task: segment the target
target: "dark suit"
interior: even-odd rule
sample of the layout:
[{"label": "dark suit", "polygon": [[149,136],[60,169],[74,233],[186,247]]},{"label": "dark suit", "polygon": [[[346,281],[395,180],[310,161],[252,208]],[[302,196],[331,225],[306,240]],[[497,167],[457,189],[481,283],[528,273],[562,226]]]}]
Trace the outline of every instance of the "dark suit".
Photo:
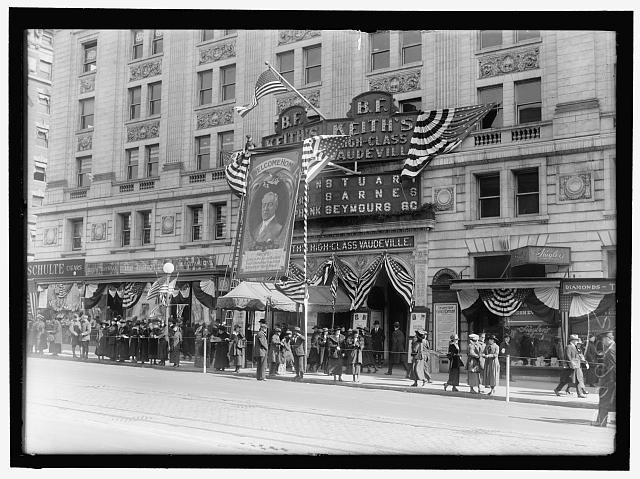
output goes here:
[{"label": "dark suit", "polygon": [[399,329],[393,331],[390,341],[390,348],[391,350],[387,374],[392,374],[392,369],[394,364],[400,364],[404,368],[408,377],[409,374],[409,370],[406,363],[405,336],[403,332]]},{"label": "dark suit", "polygon": [[381,366],[383,361],[384,353],[384,344],[385,336],[384,332],[381,328],[375,329],[375,328],[371,330],[371,335],[372,347],[374,351],[374,357],[376,365]]},{"label": "dark suit", "polygon": [[296,373],[296,378],[302,379],[305,369],[306,347],[306,339],[302,335],[298,334],[293,340],[291,344],[291,347],[294,358],[294,366]]},{"label": "dark suit", "polygon": [[253,347],[253,357],[256,364],[256,380],[265,380],[266,370],[266,363],[268,348],[268,344],[265,330],[260,330],[256,335],[255,341]]},{"label": "dark suit", "polygon": [[610,347],[605,351],[602,365],[599,365],[598,375],[600,375],[599,386],[599,403],[597,421],[598,425],[606,426],[608,418],[608,412],[614,412],[616,408],[616,346],[613,342]]}]

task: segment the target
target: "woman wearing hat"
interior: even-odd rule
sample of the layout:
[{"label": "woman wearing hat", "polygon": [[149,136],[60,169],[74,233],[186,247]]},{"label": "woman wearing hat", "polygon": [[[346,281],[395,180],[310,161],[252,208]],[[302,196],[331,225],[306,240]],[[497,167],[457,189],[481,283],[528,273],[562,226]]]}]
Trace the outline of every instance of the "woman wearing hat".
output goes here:
[{"label": "woman wearing hat", "polygon": [[116,323],[116,319],[110,319],[110,324],[107,330],[107,342],[106,355],[110,358],[111,362],[116,360],[116,339],[118,328]]},{"label": "woman wearing hat", "polygon": [[240,325],[236,324],[234,327],[229,346],[229,354],[230,364],[234,366],[235,368],[234,372],[239,373],[240,368],[244,367],[246,341],[242,333],[242,329]]},{"label": "woman wearing hat", "polygon": [[182,333],[180,328],[177,324],[173,324],[170,330],[170,362],[173,363],[173,367],[179,367],[180,363],[180,344],[182,340]]},{"label": "woman wearing hat", "polygon": [[354,329],[353,332],[350,351],[349,354],[349,362],[351,366],[352,374],[353,378],[353,382],[360,382],[360,374],[362,366],[363,360],[364,339],[360,335],[358,329]]},{"label": "woman wearing hat", "polygon": [[97,325],[97,345],[94,353],[98,358],[101,362],[103,360],[106,353],[107,345],[107,326],[106,322],[102,322],[98,320]]},{"label": "woman wearing hat", "polygon": [[425,359],[428,353],[427,345],[424,339],[427,333],[421,330],[416,330],[414,338],[411,345],[412,367],[410,376],[413,381],[412,387],[418,387],[418,380],[422,380],[422,387],[424,387],[426,383],[425,372]]},{"label": "woman wearing hat", "polygon": [[323,328],[320,335],[318,339],[318,345],[320,353],[319,368],[328,376],[328,365],[329,353],[327,341],[329,335],[328,328]]},{"label": "woman wearing hat", "polygon": [[[480,394],[479,388],[480,384],[480,376],[482,372],[480,365],[480,359],[483,352],[483,348],[478,343],[479,336],[473,333],[469,335],[469,348],[467,364],[468,376],[468,383],[470,387],[470,392]],[[478,390],[475,389],[477,386]]]},{"label": "woman wearing hat", "polygon": [[329,351],[328,370],[329,374],[333,375],[334,381],[337,379],[342,382],[343,366],[343,344],[340,338],[340,331],[337,327],[333,332],[331,336],[328,336],[327,341]]},{"label": "woman wearing hat", "polygon": [[293,334],[291,330],[286,330],[284,336],[281,341],[281,351],[282,359],[281,363],[285,365],[285,371],[294,371],[294,359],[293,354],[291,349],[291,345]]},{"label": "woman wearing hat", "polygon": [[459,339],[457,334],[452,334],[450,337],[450,341],[447,356],[449,360],[449,375],[448,379],[444,384],[444,390],[446,391],[448,386],[452,386],[452,391],[458,392],[457,386],[459,385],[460,366],[461,368],[464,364],[464,363],[461,357],[459,343]]},{"label": "woman wearing hat", "polygon": [[489,395],[493,395],[495,392],[495,387],[498,383],[500,374],[499,352],[499,348],[497,344],[497,338],[493,335],[489,335],[487,338],[487,344],[484,352],[481,356],[485,358],[484,373],[484,387],[490,387]]},{"label": "woman wearing hat", "polygon": [[228,356],[229,350],[229,344],[230,340],[229,335],[226,331],[226,327],[221,324],[218,328],[218,332],[217,336],[219,340],[216,344],[215,351],[214,368],[218,371],[223,371],[229,367],[229,360]]},{"label": "woman wearing hat", "polygon": [[320,362],[320,350],[318,340],[320,336],[319,328],[316,324],[312,327],[313,331],[310,341],[310,347],[309,354],[307,362],[307,372],[317,372]]},{"label": "woman wearing hat", "polygon": [[60,320],[56,318],[54,318],[52,326],[53,344],[53,355],[56,356],[62,352],[62,326]]}]

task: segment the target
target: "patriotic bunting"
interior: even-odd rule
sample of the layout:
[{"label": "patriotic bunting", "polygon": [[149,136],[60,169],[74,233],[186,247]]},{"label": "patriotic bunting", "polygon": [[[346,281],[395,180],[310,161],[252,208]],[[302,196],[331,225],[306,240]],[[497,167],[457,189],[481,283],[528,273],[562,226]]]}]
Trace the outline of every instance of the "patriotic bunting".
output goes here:
[{"label": "patriotic bunting", "polygon": [[478,289],[480,297],[488,310],[499,316],[506,317],[510,316],[520,308],[524,300],[532,291],[526,288],[501,288],[499,289]]},{"label": "patriotic bunting", "polygon": [[383,264],[385,255],[383,254],[376,258],[371,264],[363,273],[360,278],[358,283],[355,297],[352,302],[352,310],[356,310],[361,306],[362,306],[375,282],[375,280]]},{"label": "patriotic bunting", "polygon": [[241,117],[244,117],[250,111],[258,105],[258,100],[269,94],[274,93],[284,92],[288,91],[287,88],[272,71],[269,69],[260,75],[256,83],[255,90],[252,100],[248,105],[235,107],[236,110]]},{"label": "patriotic bunting", "polygon": [[377,277],[383,266],[387,274],[392,285],[407,303],[412,310],[414,303],[413,295],[414,283],[414,278],[404,266],[390,255],[383,253],[372,262],[362,275],[359,280],[351,309],[355,310],[363,305],[374,284]]},{"label": "patriotic bunting", "polygon": [[143,282],[130,282],[125,284],[123,292],[122,303],[122,308],[130,308],[134,306],[139,300],[142,295],[144,289],[147,283]]},{"label": "patriotic bunting", "polygon": [[147,301],[150,301],[156,299],[159,295],[161,287],[160,279],[157,279],[152,285],[148,291],[147,296]]},{"label": "patriotic bunting", "polygon": [[291,280],[289,281],[280,281],[275,283],[276,289],[294,301],[298,303],[303,303],[305,298],[305,281]]}]

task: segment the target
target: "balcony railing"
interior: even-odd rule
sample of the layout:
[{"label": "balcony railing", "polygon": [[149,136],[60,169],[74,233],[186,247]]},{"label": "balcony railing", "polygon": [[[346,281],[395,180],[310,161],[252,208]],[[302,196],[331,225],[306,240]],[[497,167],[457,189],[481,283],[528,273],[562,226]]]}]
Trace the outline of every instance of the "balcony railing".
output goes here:
[{"label": "balcony railing", "polygon": [[80,188],[76,188],[68,190],[69,199],[74,200],[72,199],[77,199],[86,198],[89,187],[82,187]]},{"label": "balcony railing", "polygon": [[184,185],[189,184],[204,183],[210,181],[225,180],[225,171],[224,167],[210,169],[194,171],[184,172],[181,173],[181,184]]},{"label": "balcony railing", "polygon": [[511,130],[511,141],[514,142],[536,139],[540,139],[541,128],[539,124],[534,126],[526,126],[515,128]]},{"label": "balcony railing", "polygon": [[473,132],[469,135],[473,138],[473,147],[466,140],[462,149],[467,149],[497,146],[513,143],[518,143],[531,141],[535,141],[547,138],[551,135],[552,122],[540,122],[532,124],[507,127],[498,129],[484,130]]}]

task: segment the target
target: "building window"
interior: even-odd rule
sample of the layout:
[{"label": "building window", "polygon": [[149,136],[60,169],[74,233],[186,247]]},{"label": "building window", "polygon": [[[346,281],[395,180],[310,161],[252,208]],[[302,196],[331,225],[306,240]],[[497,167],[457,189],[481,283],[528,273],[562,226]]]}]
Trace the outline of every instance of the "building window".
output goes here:
[{"label": "building window", "polygon": [[212,40],[214,37],[214,30],[202,30],[201,41],[205,41]]},{"label": "building window", "polygon": [[200,205],[190,207],[191,211],[191,241],[198,241],[202,239],[203,219],[203,207]]},{"label": "building window", "polygon": [[82,238],[83,222],[84,221],[81,219],[71,221],[72,243],[72,251],[82,250]]},{"label": "building window", "polygon": [[142,229],[141,240],[141,244],[144,245],[151,244],[151,211],[144,211],[140,212],[140,216]]},{"label": "building window", "polygon": [[42,59],[39,63],[40,68],[39,69],[42,77],[48,80],[51,80],[52,72],[52,65],[50,62],[42,61]]},{"label": "building window", "polygon": [[149,116],[158,115],[161,113],[161,89],[162,85],[160,81],[156,83],[149,84],[148,88]]},{"label": "building window", "polygon": [[43,110],[45,114],[50,114],[50,95],[49,95],[45,93],[38,93],[38,100],[39,104],[43,106]]},{"label": "building window", "polygon": [[207,136],[196,137],[196,169],[201,170],[210,169],[210,135],[205,135]]},{"label": "building window", "polygon": [[500,177],[498,173],[488,175],[478,176],[479,204],[479,218],[500,217]]},{"label": "building window", "polygon": [[129,90],[129,110],[130,114],[129,119],[131,120],[140,118],[141,110],[141,88],[140,86],[131,88]]},{"label": "building window", "polygon": [[94,124],[94,99],[89,97],[88,99],[80,100],[80,129],[83,130],[93,128]]},{"label": "building window", "polygon": [[49,46],[51,47],[53,42],[53,38],[51,33],[45,32],[42,36],[42,43],[47,46]]},{"label": "building window", "polygon": [[133,41],[132,44],[132,59],[137,59],[142,58],[143,54],[143,50],[144,34],[143,30],[134,30],[132,34]]},{"label": "building window", "polygon": [[503,96],[503,89],[502,85],[498,85],[479,89],[478,90],[478,100],[479,104],[497,103],[498,105],[481,120],[481,129],[500,128],[503,126],[503,112],[502,108]]},{"label": "building window", "polygon": [[294,51],[293,50],[284,52],[277,55],[278,63],[278,68],[279,72],[289,83],[293,85],[294,81]]},{"label": "building window", "polygon": [[519,42],[525,40],[532,39],[536,39],[540,38],[540,31],[536,30],[517,30],[516,33],[516,42]]},{"label": "building window", "polygon": [[480,48],[486,48],[494,46],[498,46],[502,45],[502,30],[480,30]]},{"label": "building window", "polygon": [[198,77],[199,105],[206,105],[212,103],[212,80],[213,70],[207,70],[198,73]]},{"label": "building window", "polygon": [[91,173],[91,166],[92,161],[90,156],[86,157],[77,158],[76,162],[77,164],[77,186],[82,187],[89,186],[90,182],[89,180],[89,176]]},{"label": "building window", "polygon": [[388,68],[390,65],[390,33],[387,31],[372,33],[370,37],[371,47],[371,70],[373,71],[384,68]]},{"label": "building window", "polygon": [[304,49],[305,80],[305,84],[307,84],[321,81],[321,45],[309,47]]},{"label": "building window", "polygon": [[541,121],[541,82],[539,78],[537,79],[529,80],[515,83],[515,87],[516,107],[518,124]]},{"label": "building window", "polygon": [[234,140],[234,131],[229,131],[227,132],[222,132],[218,134],[218,167],[223,167],[224,165],[225,152],[229,152],[233,150]]},{"label": "building window", "polygon": [[421,31],[403,31],[401,36],[402,42],[402,64],[406,64],[421,61],[422,59]]},{"label": "building window", "polygon": [[36,181],[40,181],[45,182],[46,180],[45,171],[45,167],[35,166],[35,170],[33,175],[33,179]]},{"label": "building window", "polygon": [[539,194],[538,169],[524,170],[515,172],[516,184],[516,215],[537,214],[539,211]]},{"label": "building window", "polygon": [[236,65],[230,65],[225,67],[220,68],[221,99],[221,101],[233,100],[235,97],[236,73]]},{"label": "building window", "polygon": [[138,148],[133,148],[135,149],[130,149],[126,150],[127,162],[127,180],[135,180],[138,176],[138,168],[139,158],[138,160],[139,153]]},{"label": "building window", "polygon": [[422,103],[420,98],[416,98],[412,99],[403,100],[399,101],[400,112],[416,112],[421,110],[421,103]]},{"label": "building window", "polygon": [[226,203],[213,204],[213,209],[214,239],[218,240],[225,238],[226,226],[227,214],[226,210],[227,208]]},{"label": "building window", "polygon": [[41,146],[45,148],[48,148],[48,130],[47,130],[43,128],[36,127],[36,137],[37,143]]},{"label": "building window", "polygon": [[474,258],[475,274],[475,278],[480,279],[488,279],[492,278],[494,279],[508,277],[510,276],[509,271],[510,255],[493,255],[491,256],[480,256]]},{"label": "building window", "polygon": [[163,31],[161,30],[153,30],[152,50],[152,54],[158,54],[163,53]]},{"label": "building window", "polygon": [[145,147],[146,171],[146,177],[154,177],[158,176],[159,156],[159,145],[155,144],[156,145],[149,145]]},{"label": "building window", "polygon": [[121,227],[121,245],[122,247],[131,245],[131,213],[125,213],[120,215]]},{"label": "building window", "polygon": [[94,41],[83,44],[83,72],[85,73],[95,71],[97,67],[97,41]]}]

